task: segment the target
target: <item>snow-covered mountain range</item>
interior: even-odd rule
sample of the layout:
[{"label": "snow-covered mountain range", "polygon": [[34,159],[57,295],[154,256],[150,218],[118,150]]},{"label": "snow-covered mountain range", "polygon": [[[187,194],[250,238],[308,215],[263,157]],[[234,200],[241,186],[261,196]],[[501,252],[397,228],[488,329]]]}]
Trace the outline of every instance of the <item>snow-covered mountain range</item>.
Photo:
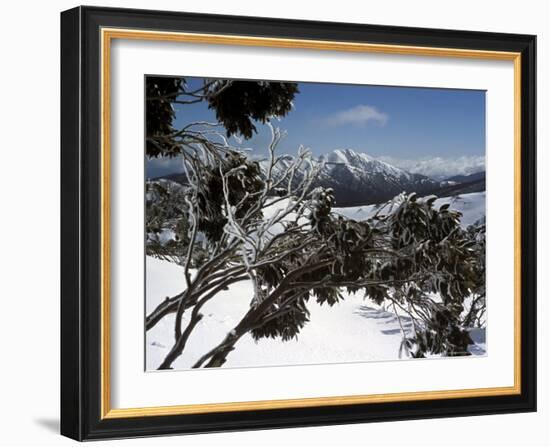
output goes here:
[{"label": "snow-covered mountain range", "polygon": [[[343,207],[381,203],[391,199],[401,192],[415,192],[421,195],[435,194],[439,196],[446,196],[485,191],[485,173],[477,173],[470,176],[458,176],[442,181],[435,180],[420,174],[412,173],[366,154],[349,149],[338,149],[320,157],[319,161],[324,162],[324,166],[315,185],[333,189],[336,199],[336,206]],[[278,169],[284,170],[285,166],[291,160],[284,160]]]},{"label": "snow-covered mountain range", "polygon": [[357,152],[351,149],[338,149],[321,157],[321,160],[325,162],[325,166],[319,177],[318,185],[333,188],[338,206],[349,206],[361,204],[369,204],[383,202],[404,191],[409,192],[413,191],[422,194],[431,192],[439,187],[439,182],[420,174],[413,174],[382,161],[376,159],[364,153]]},{"label": "snow-covered mountain range", "polygon": [[[320,157],[319,161],[324,162],[324,166],[315,185],[333,189],[336,200],[336,206],[343,207],[381,203],[389,200],[401,192],[415,192],[421,195],[435,194],[442,197],[466,193],[485,191],[485,172],[477,173],[470,176],[458,176],[442,181],[432,179],[424,175],[412,173],[360,152],[350,149],[338,149]],[[173,174],[163,177],[181,183],[185,183],[185,174]],[[282,172],[291,160],[287,158],[278,163],[278,171]],[[299,172],[294,177],[299,182]]]}]

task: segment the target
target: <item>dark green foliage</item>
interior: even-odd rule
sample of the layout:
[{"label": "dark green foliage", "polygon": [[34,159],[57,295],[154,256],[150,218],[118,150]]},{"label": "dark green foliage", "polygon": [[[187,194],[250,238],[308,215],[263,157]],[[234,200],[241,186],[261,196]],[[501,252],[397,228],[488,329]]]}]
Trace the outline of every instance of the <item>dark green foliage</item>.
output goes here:
[{"label": "dark green foliage", "polygon": [[[394,212],[384,218],[382,225],[387,226],[392,248],[400,251],[402,255],[383,265],[380,271],[381,279],[392,278],[400,280],[416,279],[416,285],[425,291],[439,294],[445,303],[451,304],[456,299],[461,300],[477,284],[478,276],[475,269],[479,260],[472,249],[473,242],[471,236],[460,227],[460,213],[449,209],[448,205],[444,205],[438,210],[433,207],[433,199],[419,201],[412,195],[408,197],[402,196],[398,201],[398,205]],[[421,277],[415,278],[419,272]]]},{"label": "dark green foliage", "polygon": [[209,91],[208,98],[209,108],[214,109],[218,120],[222,123],[228,136],[239,134],[248,139],[257,131],[254,121],[265,123],[273,116],[284,116],[291,110],[293,97],[298,93],[298,88],[296,83],[258,81],[259,82],[245,81],[222,81]]},{"label": "dark green foliage", "polygon": [[337,303],[344,299],[343,298],[340,292],[337,288],[329,287],[318,287],[313,289],[311,293],[315,296],[316,300],[320,304],[326,304],[332,306]]},{"label": "dark green foliage", "polygon": [[172,104],[180,92],[184,82],[183,78],[163,77],[146,77],[146,153],[148,157],[152,157],[167,156],[172,157],[176,155],[180,152],[180,148],[175,138],[170,135],[176,131],[172,126],[172,122],[175,117],[175,113]]},{"label": "dark green foliage", "polygon": [[160,233],[165,227],[168,222],[180,223],[181,221],[186,222],[187,219],[181,219],[187,216],[186,206],[184,198],[185,192],[183,188],[177,184],[164,181],[146,182],[146,207],[147,211],[146,218],[146,228],[147,232]]},{"label": "dark green foliage", "polygon": [[265,123],[275,116],[284,116],[291,110],[293,97],[298,92],[297,83],[257,81],[216,81],[204,80],[203,87],[193,92],[188,92],[185,79],[180,77],[146,77],[146,153],[148,157],[174,157],[182,153],[186,145],[204,142],[204,137],[190,130],[174,130],[173,123],[176,114],[173,108],[174,103],[184,104],[188,103],[207,102],[209,108],[215,111],[217,119],[225,128],[227,135],[239,134],[248,139],[257,131],[253,121]]},{"label": "dark green foliage", "polygon": [[[327,256],[332,260],[331,264],[302,274],[297,282],[308,294],[299,299],[306,302],[313,295],[319,303],[333,305],[341,299],[340,291],[344,288],[351,293],[362,292],[378,304],[394,302],[403,309],[410,309],[416,322],[414,336],[406,338],[403,346],[411,356],[420,357],[428,354],[453,356],[468,355],[468,344],[472,343],[464,321],[465,301],[476,290],[484,290],[484,267],[480,267],[481,255],[480,233],[460,228],[460,214],[446,205],[434,209],[434,199],[420,200],[414,195],[402,195],[395,198],[391,212],[367,221],[358,222],[335,215],[331,211],[332,198],[329,192],[318,189],[311,192],[310,223],[319,236],[315,242],[277,264],[260,270],[259,275],[269,287],[276,287],[288,273],[303,265],[305,259],[312,259],[311,253],[317,252],[318,259]],[[305,321],[293,310],[288,318],[269,320],[269,331],[256,330],[256,337],[281,335],[288,332],[297,333]],[[279,251],[291,250],[300,243],[290,234],[277,240]],[[442,302],[435,302],[432,296],[439,296]]]},{"label": "dark green foliage", "polygon": [[[190,239],[189,207],[185,197],[197,207],[195,211],[199,230],[212,244],[220,242],[227,221],[222,182],[222,175],[228,175],[229,203],[238,207],[236,214],[240,218],[256,203],[246,195],[262,190],[264,183],[258,163],[248,160],[242,153],[227,151],[221,163],[221,171],[217,164],[201,170],[196,196],[190,188],[170,181],[150,181],[146,183],[146,232],[151,235],[160,235],[163,230],[170,230],[176,233],[175,240],[161,245],[151,238],[148,242],[149,255],[160,255],[164,258],[184,256]],[[261,211],[254,214],[257,219],[261,218]]]},{"label": "dark green foliage", "polygon": [[[188,231],[188,223],[184,189],[179,185],[162,181],[146,183],[146,203],[145,228],[147,237],[146,244],[147,255],[178,262],[183,254],[189,242]],[[165,231],[172,231],[175,235],[174,239],[161,243],[161,237]]]},{"label": "dark green foliage", "polygon": [[469,309],[463,320],[463,324],[468,327],[479,327],[483,325],[484,321],[486,306],[485,285],[486,263],[486,240],[485,233],[486,229],[484,221],[482,221],[468,227],[468,233],[473,243],[472,249],[479,260],[474,266],[475,281],[475,285],[472,291],[472,297]]},{"label": "dark green foliage", "polygon": [[[251,330],[251,334],[255,341],[264,338],[279,338],[283,341],[288,341],[297,337],[300,331],[309,320],[309,312],[306,307],[307,297],[307,292],[297,298],[286,304],[283,312],[280,311],[280,305],[286,299],[284,298],[277,303],[273,304],[267,313],[266,322],[258,326]],[[281,313],[275,318],[270,318],[269,315],[278,313],[277,312]]]},{"label": "dark green foliage", "polygon": [[413,358],[422,358],[429,354],[452,356],[469,356],[468,345],[473,343],[468,331],[458,325],[458,321],[455,314],[447,309],[442,308],[434,312],[431,319],[423,330],[418,330],[413,337],[406,338],[404,342]]},{"label": "dark green foliage", "polygon": [[311,213],[309,219],[313,230],[316,231],[322,235],[330,231],[331,210],[334,205],[335,201],[334,195],[332,189],[316,188],[311,192],[310,206],[311,208]]},{"label": "dark green foliage", "polygon": [[[264,186],[264,180],[258,163],[247,159],[241,152],[227,151],[218,165],[214,165],[203,172],[200,181],[200,186],[197,196],[197,201],[199,216],[199,231],[203,232],[210,241],[217,241],[221,237],[227,221],[226,213],[224,209],[225,204],[222,175],[227,175],[229,203],[233,206],[237,206],[236,217],[243,217],[256,202],[248,195],[261,191]],[[260,218],[262,213],[258,213],[255,217]]]},{"label": "dark green foliage", "polygon": [[[422,357],[428,354],[443,354],[448,356],[469,355],[467,347],[472,341],[466,328],[468,322],[463,317],[465,300],[477,291],[484,291],[485,284],[484,271],[484,248],[475,240],[479,237],[474,231],[461,229],[459,212],[453,211],[447,203],[436,210],[433,206],[435,199],[418,200],[415,195],[401,196],[396,200],[397,206],[392,213],[381,218],[381,224],[388,227],[392,249],[399,251],[407,257],[399,257],[383,264],[378,273],[381,280],[392,279],[395,283],[391,288],[367,287],[366,293],[380,302],[388,298],[413,312],[411,316],[417,320],[415,335],[404,340],[404,346],[413,357]],[[433,296],[439,296],[442,302],[435,302]]]}]

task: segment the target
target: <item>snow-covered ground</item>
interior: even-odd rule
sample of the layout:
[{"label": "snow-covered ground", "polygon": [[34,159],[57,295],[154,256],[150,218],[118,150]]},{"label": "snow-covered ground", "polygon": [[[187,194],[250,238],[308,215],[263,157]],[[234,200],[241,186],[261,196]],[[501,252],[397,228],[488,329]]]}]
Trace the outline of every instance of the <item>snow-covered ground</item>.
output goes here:
[{"label": "snow-covered ground", "polygon": [[[297,339],[286,342],[264,338],[256,343],[250,336],[243,337],[229,356],[224,367],[241,367],[394,360],[399,359],[399,348],[402,338],[400,326],[396,315],[377,306],[368,300],[364,300],[362,294],[347,295],[345,300],[333,307],[317,305],[312,299],[310,306],[310,321],[302,330]],[[174,369],[188,369],[199,357],[218,344],[237,323],[247,310],[252,294],[251,282],[245,281],[232,285],[228,290],[221,293],[203,307],[204,317],[190,338],[184,353],[173,364]],[[163,299],[181,292],[184,283],[182,268],[169,262],[147,257],[146,273],[147,313],[151,312]],[[174,313],[162,320],[146,334],[146,370],[155,370],[164,358],[174,342]],[[475,355],[485,355],[485,343],[484,330],[473,333],[477,345],[472,345],[470,351]],[[400,317],[405,331],[410,330],[411,324],[406,317]],[[184,325],[188,320],[188,313],[184,318]]]},{"label": "snow-covered ground", "polygon": [[[462,215],[461,223],[464,228],[474,223],[486,215],[485,210],[486,192],[476,192],[452,197],[440,198],[435,201],[434,206],[437,208],[446,203],[451,204],[450,208],[460,211]],[[361,206],[342,208],[335,208],[334,212],[355,220],[363,220],[375,214],[379,205],[368,205],[366,206]]]}]

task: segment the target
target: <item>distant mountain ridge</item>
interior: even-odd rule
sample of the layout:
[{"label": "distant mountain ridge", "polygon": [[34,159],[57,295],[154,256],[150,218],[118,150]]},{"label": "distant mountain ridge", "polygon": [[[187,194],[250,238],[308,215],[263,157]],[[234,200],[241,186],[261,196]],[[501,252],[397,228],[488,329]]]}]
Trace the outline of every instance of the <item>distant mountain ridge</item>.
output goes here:
[{"label": "distant mountain ridge", "polygon": [[[441,197],[485,190],[485,172],[476,173],[469,176],[455,176],[443,181],[436,181],[424,175],[409,172],[363,153],[348,149],[337,149],[318,158],[325,163],[314,186],[320,186],[334,189],[337,207],[345,207],[380,203],[389,200],[401,192],[415,192],[421,195],[435,194]],[[186,182],[185,173],[168,175],[162,177],[182,184]],[[290,161],[289,159],[281,161],[275,174],[283,171]],[[296,173],[297,181],[301,173]]]},{"label": "distant mountain ridge", "polygon": [[486,173],[484,171],[466,175],[460,175],[451,177],[442,182],[441,183],[441,188],[435,193],[439,196],[454,196],[462,194],[468,194],[478,192],[482,192],[486,190]]},{"label": "distant mountain ridge", "polygon": [[467,175],[458,175],[447,178],[446,181],[454,181],[458,183],[465,183],[474,181],[485,180],[486,175],[485,171],[481,171],[479,172],[474,173]]}]

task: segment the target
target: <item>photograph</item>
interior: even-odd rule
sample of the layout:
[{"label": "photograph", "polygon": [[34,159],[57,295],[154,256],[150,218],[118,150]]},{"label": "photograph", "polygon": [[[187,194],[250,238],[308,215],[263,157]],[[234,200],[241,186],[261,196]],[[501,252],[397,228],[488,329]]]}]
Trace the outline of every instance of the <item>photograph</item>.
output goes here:
[{"label": "photograph", "polygon": [[145,251],[145,371],[286,366],[337,363],[423,360],[491,356],[486,341],[488,315],[485,285],[486,252],[486,90],[303,82],[284,80],[235,79],[147,74],[144,81],[145,121],[144,237]]}]

